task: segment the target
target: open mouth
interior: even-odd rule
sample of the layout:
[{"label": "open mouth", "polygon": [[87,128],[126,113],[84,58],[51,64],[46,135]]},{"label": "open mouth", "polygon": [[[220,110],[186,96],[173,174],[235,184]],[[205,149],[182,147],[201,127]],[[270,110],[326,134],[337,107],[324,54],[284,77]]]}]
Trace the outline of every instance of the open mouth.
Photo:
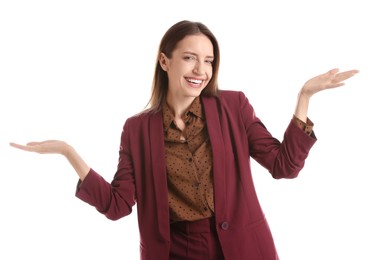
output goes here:
[{"label": "open mouth", "polygon": [[192,78],[185,78],[187,82],[194,86],[197,86],[198,87],[202,85],[203,81],[204,80]]}]

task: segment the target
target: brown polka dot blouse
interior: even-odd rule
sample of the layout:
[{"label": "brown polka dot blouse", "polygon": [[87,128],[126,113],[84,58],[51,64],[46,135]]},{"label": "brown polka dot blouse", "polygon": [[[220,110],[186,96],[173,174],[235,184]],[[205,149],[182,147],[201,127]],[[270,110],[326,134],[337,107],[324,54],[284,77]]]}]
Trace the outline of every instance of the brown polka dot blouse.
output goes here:
[{"label": "brown polka dot blouse", "polygon": [[171,222],[184,221],[193,221],[213,216],[214,206],[214,202],[212,168],[212,153],[211,146],[208,135],[204,115],[199,97],[194,100],[189,108],[183,115],[183,119],[185,126],[183,131],[176,126],[173,113],[167,104],[163,108],[163,116],[165,147],[165,152],[168,182],[168,198],[170,210],[170,218]]}]

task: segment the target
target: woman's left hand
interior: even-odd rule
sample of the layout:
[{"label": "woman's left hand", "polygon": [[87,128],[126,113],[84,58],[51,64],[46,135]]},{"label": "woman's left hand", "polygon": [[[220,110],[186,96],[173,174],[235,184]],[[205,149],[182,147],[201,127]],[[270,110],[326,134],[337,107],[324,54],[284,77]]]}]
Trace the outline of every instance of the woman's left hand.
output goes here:
[{"label": "woman's left hand", "polygon": [[301,90],[301,94],[310,97],[316,93],[323,90],[335,88],[345,85],[344,81],[350,78],[359,72],[358,70],[352,70],[341,72],[337,68],[331,70],[326,73],[317,76],[312,78],[305,83]]}]

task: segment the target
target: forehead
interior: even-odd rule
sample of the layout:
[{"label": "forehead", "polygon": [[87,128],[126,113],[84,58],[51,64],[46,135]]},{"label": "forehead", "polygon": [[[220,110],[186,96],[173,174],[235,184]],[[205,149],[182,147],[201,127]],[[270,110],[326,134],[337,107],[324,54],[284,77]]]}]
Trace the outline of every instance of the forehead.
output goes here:
[{"label": "forehead", "polygon": [[177,44],[175,50],[181,52],[193,52],[198,54],[202,54],[206,56],[213,56],[213,45],[209,38],[203,34],[198,34],[196,35],[189,35],[185,37],[180,41]]}]

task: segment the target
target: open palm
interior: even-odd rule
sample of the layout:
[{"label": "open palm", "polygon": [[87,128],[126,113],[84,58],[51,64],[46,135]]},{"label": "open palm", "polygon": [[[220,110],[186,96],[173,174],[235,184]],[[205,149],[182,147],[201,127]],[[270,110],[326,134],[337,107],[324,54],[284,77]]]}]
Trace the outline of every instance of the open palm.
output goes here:
[{"label": "open palm", "polygon": [[311,96],[318,92],[326,89],[330,89],[339,87],[344,85],[345,80],[350,78],[359,72],[358,70],[351,70],[343,72],[339,72],[339,69],[336,68],[329,71],[325,73],[312,78],[305,83],[302,89],[302,93],[310,97]]}]

